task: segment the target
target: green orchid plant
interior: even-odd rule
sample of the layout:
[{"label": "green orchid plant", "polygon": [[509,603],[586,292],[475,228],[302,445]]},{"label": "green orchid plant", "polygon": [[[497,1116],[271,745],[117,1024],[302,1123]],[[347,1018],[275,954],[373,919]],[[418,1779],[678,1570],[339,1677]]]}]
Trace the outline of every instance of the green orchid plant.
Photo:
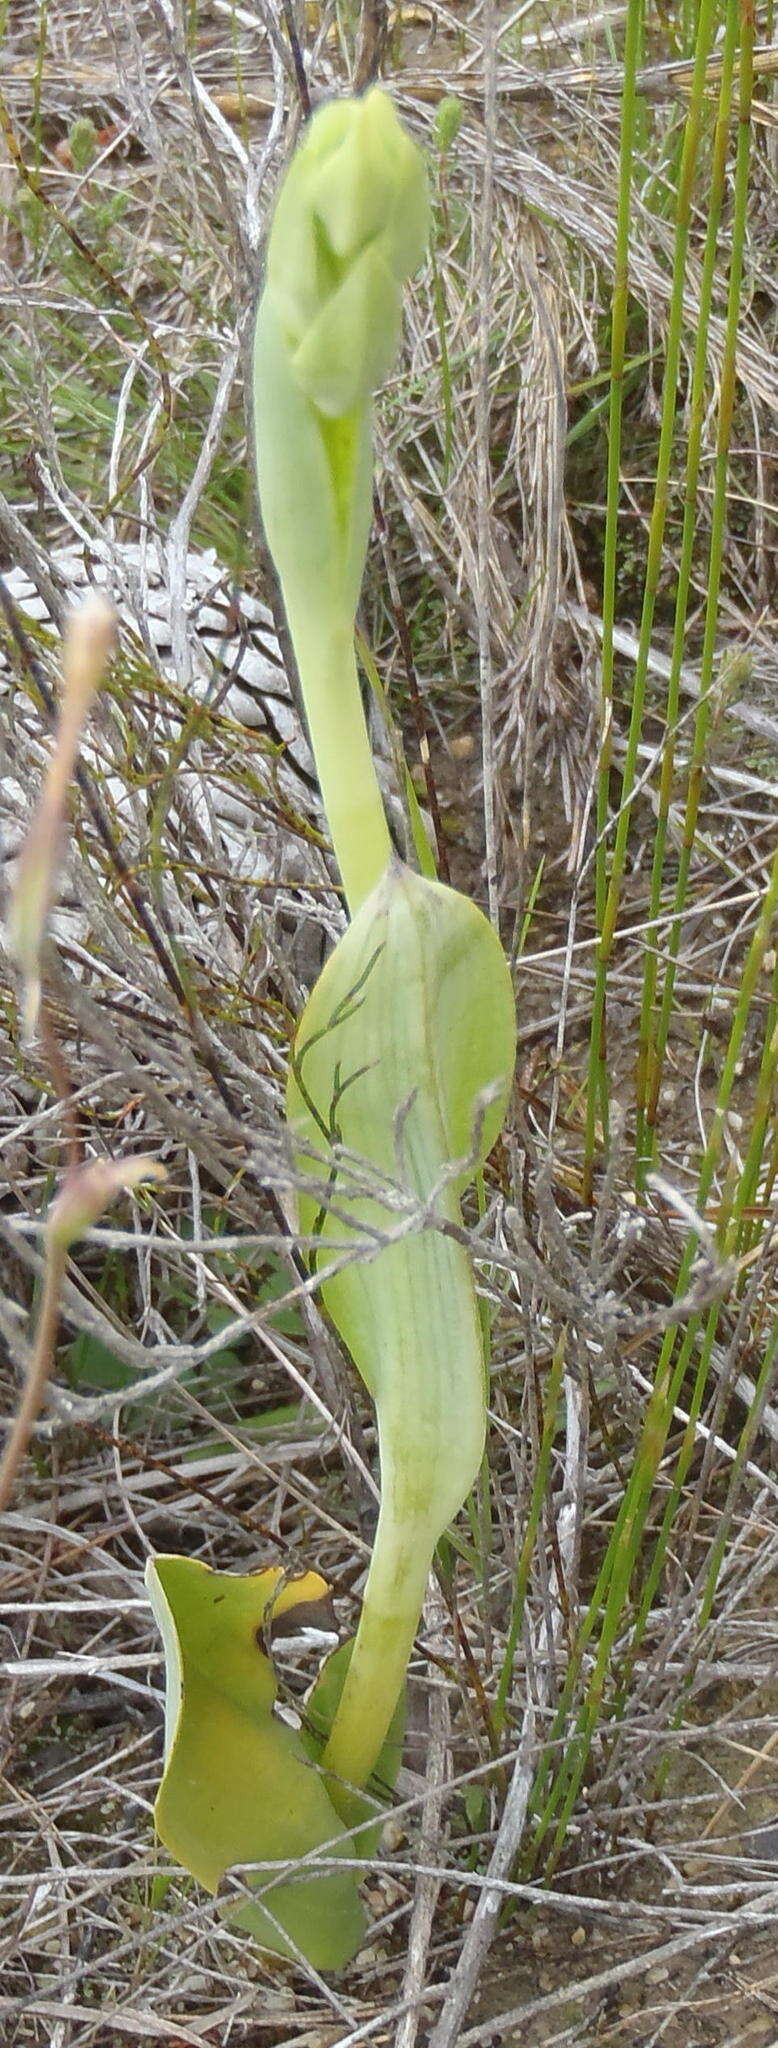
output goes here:
[{"label": "green orchid plant", "polygon": [[337,1655],[337,1680],[325,1670],[308,1709],[312,1735],[281,1727],[272,1715],[275,1687],[260,1624],[267,1609],[298,1596],[269,1573],[243,1578],[214,1574],[188,1560],[164,1557],[149,1566],[148,1585],[165,1644],[168,1680],[166,1768],[156,1808],[158,1832],[173,1853],[212,1890],[231,1863],[287,1858],[292,1869],[272,1888],[242,1914],[262,1941],[327,1968],[345,1960],[362,1938],[354,1862],[365,1846],[363,1789],[392,1778],[405,1676],[436,1545],[474,1484],[485,1442],[486,1370],[473,1271],[462,1226],[461,1196],[493,1146],[505,1115],[515,1059],[515,1009],[508,966],[496,932],[473,902],[401,861],[392,846],[362,707],[354,648],[355,621],[372,513],[372,396],[394,365],[400,343],[403,287],[423,258],[430,221],[425,164],[382,90],[362,98],[328,104],[314,115],[282,184],[271,229],[253,353],[256,456],[261,513],[283,594],[322,795],[350,919],[303,1010],[291,1055],[286,1112],[299,1181],[298,1220],[325,1307],[375,1404],[380,1456],[380,1512],[356,1639]]}]

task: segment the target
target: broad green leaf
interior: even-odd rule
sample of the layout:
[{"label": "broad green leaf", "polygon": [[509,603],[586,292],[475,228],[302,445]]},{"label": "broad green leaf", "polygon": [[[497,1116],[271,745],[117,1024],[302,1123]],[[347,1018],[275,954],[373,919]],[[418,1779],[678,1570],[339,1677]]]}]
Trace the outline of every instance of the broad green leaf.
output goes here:
[{"label": "broad green leaf", "polygon": [[135,1377],[133,1369],[118,1357],[91,1332],[82,1331],[64,1352],[65,1368],[69,1382],[75,1389],[86,1386],[103,1389],[122,1389],[132,1382]]},{"label": "broad green leaf", "polygon": [[[436,1198],[437,1215],[455,1225],[460,1221],[459,1196],[490,1151],[503,1119],[515,1058],[515,1009],[509,970],[497,935],[475,905],[444,885],[428,881],[395,860],[339,942],[322,971],[297,1028],[286,1108],[294,1138],[309,1147],[304,1161],[318,1191],[300,1191],[301,1228],[320,1237],[319,1268],[330,1258],[329,1239],[342,1246],[354,1229],[363,1245],[366,1229],[396,1230],[402,1219],[391,1202],[397,1183],[426,1201],[449,1162],[467,1162]],[[447,1324],[446,1286],[466,1259],[461,1245],[431,1229],[405,1237],[367,1262],[351,1263],[323,1285],[324,1300],[370,1390],[379,1401],[398,1374],[391,1341],[392,1297],[401,1302],[404,1292],[393,1279],[410,1261],[433,1290],[418,1299],[418,1336],[428,1338]],[[387,1197],[354,1192],[355,1167],[341,1157],[345,1149],[388,1180]],[[450,1360],[445,1386],[453,1392],[454,1358]],[[326,1204],[319,1197],[323,1179],[327,1184]],[[422,1423],[414,1402],[414,1428]]]},{"label": "broad green leaf", "polygon": [[[312,1263],[322,1271],[336,1255],[342,1269],[322,1282],[322,1297],[376,1403],[381,1459],[381,1510],[363,1613],[340,1714],[326,1760],[342,1777],[364,1783],[388,1727],[418,1618],[434,1544],[465,1498],[479,1466],[485,1435],[485,1372],[475,1290],[466,1247],[444,1228],[461,1224],[459,1196],[493,1144],[504,1115],[515,1055],[515,1010],[509,970],[497,935],[479,910],[465,898],[393,861],[328,960],[302,1016],[295,1044],[286,1108],[301,1163],[318,1184],[299,1193],[300,1227],[321,1241]],[[402,1210],[392,1198],[398,1184],[422,1204],[434,1197],[435,1219],[402,1232]],[[396,1237],[370,1256],[370,1232]],[[374,1701],[369,1714],[363,1710],[366,1690]],[[376,1697],[378,1674],[384,1669],[382,1696]],[[362,1252],[349,1261],[349,1241]]]},{"label": "broad green leaf", "polygon": [[[299,1439],[307,1439],[324,1434],[328,1426],[323,1416],[313,1409],[301,1420],[302,1400],[297,1400],[240,1417],[240,1432],[243,1439],[269,1439],[281,1440],[293,1433]],[[182,1463],[197,1461],[205,1455],[224,1451],[224,1438],[218,1434],[198,1436],[198,1441],[179,1452]]]},{"label": "broad green leaf", "polygon": [[[156,1830],[171,1853],[212,1893],[231,1866],[268,1860],[295,1863],[326,1843],[328,1860],[355,1854],[329,1800],[322,1775],[310,1759],[298,1734],[275,1716],[276,1680],[263,1642],[270,1618],[325,1597],[326,1585],[312,1572],[286,1586],[278,1569],[244,1577],[220,1573],[186,1557],[163,1556],[149,1562],[146,1579],[149,1596],[163,1639],[166,1662],[165,1770],[155,1806]],[[357,1950],[365,1928],[354,1871],[333,1869],[317,1873],[315,1866],[294,1876],[259,1875],[247,1881],[267,1890],[267,1904],[244,1899],[228,1908],[230,1922],[251,1931],[264,1946],[286,1955],[296,1946],[317,1969],[337,1969]]]}]

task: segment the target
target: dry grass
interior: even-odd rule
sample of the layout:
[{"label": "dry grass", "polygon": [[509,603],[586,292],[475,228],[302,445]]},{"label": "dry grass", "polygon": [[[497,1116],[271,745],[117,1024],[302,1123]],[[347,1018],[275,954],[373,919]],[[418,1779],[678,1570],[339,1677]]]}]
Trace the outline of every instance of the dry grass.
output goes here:
[{"label": "dry grass", "polygon": [[[313,1562],[332,1580],[342,1630],[352,1627],[372,1516],[373,1423],[296,1268],[280,1101],[291,1025],[341,917],[305,745],[272,622],[246,475],[243,361],[269,203],[299,117],[294,69],[275,4],[37,6],[18,3],[4,20],[4,88],[11,131],[41,187],[36,201],[8,160],[0,290],[8,339],[0,396],[9,459],[0,500],[1,561],[27,635],[0,667],[1,798],[9,874],[41,775],[48,733],[37,680],[57,673],[51,619],[88,574],[108,581],[123,609],[122,656],[92,726],[74,827],[48,971],[49,1010],[87,1149],[158,1151],[170,1185],[89,1236],[70,1268],[57,1384],[3,1534],[4,1763],[0,2013],[7,2048],[114,2048],[123,2041],[296,2048],[413,2040],[739,2047],[775,2040],[776,1477],[778,1413],[762,1369],[777,1300],[770,1219],[738,1292],[703,1228],[690,1311],[723,1296],[708,1393],[691,1421],[692,1374],[680,1393],[649,1525],[656,1533],[685,1438],[692,1452],[658,1593],[634,1655],[628,1606],[590,1767],[558,1862],[532,1852],[531,1796],[571,1649],[619,1505],[667,1316],[713,1100],[718,1057],[775,840],[776,668],[771,636],[770,437],[777,383],[768,231],[774,172],[773,63],[761,59],[719,654],[738,657],[713,730],[660,1125],[661,1182],[640,1214],[630,1197],[627,1137],[681,485],[671,504],[635,814],[610,1005],[613,1083],[625,1126],[591,1213],[581,1206],[582,1085],[593,982],[592,783],[596,738],[604,477],[603,415],[618,149],[620,12],[502,10],[492,106],[479,8],[424,5],[394,30],[386,76],[436,166],[438,304],[424,279],[411,298],[404,363],[379,412],[379,483],[390,553],[371,556],[363,618],[415,764],[414,683],[419,685],[452,877],[484,897],[486,866],[519,951],[520,1061],[514,1123],[472,1227],[484,1297],[494,1310],[490,1472],[428,1604],[411,1686],[411,1732],[396,1813],[366,1883],[376,1922],[371,1945],[338,1983],[325,1984],[247,1951],[155,1847],[150,1813],[161,1760],[161,1660],[141,1584],[148,1551],[181,1548],[221,1566]],[[622,751],[650,504],[671,239],[657,163],[672,160],[689,83],[655,25],[646,55],[647,177],[635,229],[616,737]],[[62,1157],[63,1113],[44,1050],[20,1047],[15,988],[0,961],[0,1216],[5,1408],[12,1409],[39,1278],[39,1219]],[[695,698],[724,291],[713,305],[709,417],[678,760],[682,767]],[[747,1138],[769,990],[767,976],[750,1025],[707,1222]],[[350,10],[307,10],[309,77],[317,93],[343,86],[354,52]],[[522,1536],[538,1513],[497,1769],[488,1730],[511,1629]],[[543,1499],[533,1493],[559,1340],[566,1361]],[[455,89],[465,108],[460,137],[442,158],[433,128],[437,98]],[[63,146],[84,114],[98,129],[96,162],[80,172]],[[716,1539],[724,1551],[711,1621],[699,1615]],[[692,237],[686,336],[693,342],[700,220]],[[481,237],[485,158],[492,175],[490,247]],[[393,582],[409,627],[415,677],[404,664]],[[282,1673],[292,1699],[312,1674],[292,1663]],[[491,737],[478,780],[483,712]]]}]

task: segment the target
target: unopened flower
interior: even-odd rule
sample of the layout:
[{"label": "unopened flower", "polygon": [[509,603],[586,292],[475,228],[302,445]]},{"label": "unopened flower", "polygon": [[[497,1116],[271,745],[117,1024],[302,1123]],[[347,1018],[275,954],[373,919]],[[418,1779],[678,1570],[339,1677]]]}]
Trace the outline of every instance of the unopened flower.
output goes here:
[{"label": "unopened flower", "polygon": [[42,953],[59,870],[67,792],[74,770],[84,723],[96,691],[100,687],[115,639],[117,615],[102,594],[94,593],[71,615],[66,628],[62,653],[63,686],[55,742],[43,790],[21,854],[9,912],[7,934],[8,950],[20,971],[24,990],[23,1017],[25,1036],[29,1039],[35,1032],[40,1006]]}]

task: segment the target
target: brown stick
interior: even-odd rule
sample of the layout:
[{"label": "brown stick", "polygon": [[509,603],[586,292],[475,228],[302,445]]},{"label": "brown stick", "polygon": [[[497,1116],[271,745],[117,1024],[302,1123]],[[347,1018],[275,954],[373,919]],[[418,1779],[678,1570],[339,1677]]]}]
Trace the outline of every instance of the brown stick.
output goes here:
[{"label": "brown stick", "polygon": [[374,82],[380,71],[386,52],[388,37],[388,11],[387,0],[362,0],[358,46],[353,86],[354,93],[363,93]]},{"label": "brown stick", "polygon": [[0,1464],[0,1512],[4,1511],[8,1505],[18,1471],[27,1448],[33,1427],[42,1406],[52,1366],[59,1320],[59,1302],[61,1285],[67,1261],[67,1251],[51,1243],[47,1248],[43,1292],[34,1349],[29,1366],[20,1404]]}]

